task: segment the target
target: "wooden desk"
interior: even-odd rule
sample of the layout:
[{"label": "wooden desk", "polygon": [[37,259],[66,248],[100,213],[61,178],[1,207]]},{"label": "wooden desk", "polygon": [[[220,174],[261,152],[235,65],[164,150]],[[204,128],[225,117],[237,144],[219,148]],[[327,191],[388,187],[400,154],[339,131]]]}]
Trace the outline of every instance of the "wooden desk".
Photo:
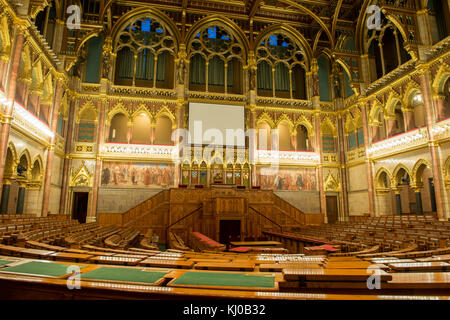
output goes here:
[{"label": "wooden desk", "polygon": [[56,252],[52,251],[36,249],[22,248],[20,256],[26,258],[41,259],[48,258],[53,254]]},{"label": "wooden desk", "polygon": [[254,271],[255,265],[255,263],[251,262],[245,262],[237,263],[231,262],[227,263],[209,262],[199,262],[201,263],[197,263],[194,267],[195,269],[206,270],[210,270],[231,271]]},{"label": "wooden desk", "polygon": [[230,259],[208,259],[196,258],[192,258],[187,261],[191,261],[195,263],[207,262],[222,263],[227,263],[231,261]]},{"label": "wooden desk", "polygon": [[21,257],[21,253],[26,249],[13,246],[5,245],[1,245],[0,243],[0,254],[7,256],[12,256]]},{"label": "wooden desk", "polygon": [[418,262],[436,262],[440,261],[445,262],[450,262],[450,255],[440,255],[438,256],[434,256],[426,258],[420,258],[414,259]]},{"label": "wooden desk", "polygon": [[[283,271],[284,279],[288,281],[362,281],[366,282],[367,280],[372,274],[366,270],[362,269],[295,269],[284,269]],[[382,282],[388,281],[392,279],[392,276],[384,271],[380,271],[380,278]]]},{"label": "wooden desk", "polygon": [[411,271],[450,271],[450,264],[449,264],[445,262],[418,262],[414,263],[392,263],[387,265],[392,269],[396,271],[404,271],[402,272]]},{"label": "wooden desk", "polygon": [[113,254],[114,257],[119,257],[130,258],[134,258],[141,259],[141,260],[145,259],[149,257],[148,255],[138,254]]},{"label": "wooden desk", "polygon": [[136,266],[140,262],[144,259],[143,258],[129,257],[104,256],[97,256],[89,259],[90,262],[98,264],[108,264],[117,265],[132,266]]},{"label": "wooden desk", "polygon": [[231,245],[237,247],[243,246],[244,247],[281,247],[282,243],[281,242],[273,241],[242,241],[238,242],[230,242]]},{"label": "wooden desk", "polygon": [[75,253],[61,252],[57,252],[55,253],[54,253],[49,256],[52,260],[76,262],[83,262],[89,260],[89,258],[94,257],[90,254],[81,254]]},{"label": "wooden desk", "polygon": [[348,262],[342,261],[344,262],[338,262],[330,261],[328,262],[323,264],[325,269],[366,269],[373,264],[363,261],[356,261]]},{"label": "wooden desk", "polygon": [[392,280],[388,282],[386,288],[399,289],[450,289],[450,272],[431,272],[427,273],[392,273]]},{"label": "wooden desk", "polygon": [[194,266],[194,262],[182,259],[177,260],[175,259],[162,259],[148,258],[138,263],[140,264],[137,265],[151,267],[173,268],[186,269],[190,269]]},{"label": "wooden desk", "polygon": [[323,268],[320,264],[314,263],[302,264],[304,263],[291,262],[293,263],[273,263],[261,264],[259,267],[259,271],[264,272],[282,272],[284,268],[285,269],[323,269]]}]

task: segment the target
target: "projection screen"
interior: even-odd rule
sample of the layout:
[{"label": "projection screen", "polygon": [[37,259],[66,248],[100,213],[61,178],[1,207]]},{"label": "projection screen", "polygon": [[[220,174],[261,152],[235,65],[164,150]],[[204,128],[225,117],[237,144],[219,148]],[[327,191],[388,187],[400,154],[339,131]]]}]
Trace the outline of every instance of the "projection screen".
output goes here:
[{"label": "projection screen", "polygon": [[209,145],[228,146],[245,147],[244,106],[197,103],[189,103],[189,132],[190,136],[189,143],[197,145]]}]

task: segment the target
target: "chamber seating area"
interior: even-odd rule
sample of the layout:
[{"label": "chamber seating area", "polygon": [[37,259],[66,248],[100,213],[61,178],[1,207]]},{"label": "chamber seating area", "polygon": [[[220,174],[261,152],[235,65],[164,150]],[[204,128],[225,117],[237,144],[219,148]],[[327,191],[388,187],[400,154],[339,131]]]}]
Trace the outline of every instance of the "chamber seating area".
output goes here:
[{"label": "chamber seating area", "polygon": [[426,216],[409,215],[405,216],[386,216],[371,218],[357,222],[339,222],[335,224],[327,224],[302,228],[297,228],[285,233],[264,232],[272,240],[280,241],[291,251],[303,252],[303,248],[298,244],[299,242],[329,244],[340,245],[340,251],[331,255],[338,256],[381,255],[392,254],[400,257],[407,256],[417,257],[428,256],[435,254],[445,254],[450,253],[450,221],[438,221],[434,216]]},{"label": "chamber seating area", "polygon": [[[421,243],[408,243],[409,247],[394,251],[385,251],[391,247],[380,246],[376,252],[372,252],[371,242],[367,241],[358,246],[356,239],[342,241],[338,244],[334,244],[334,236],[330,237],[324,234],[324,229],[334,229],[338,234],[345,233],[344,238],[363,229],[367,232],[379,231],[380,225],[379,220],[370,219],[363,223],[305,228],[286,235],[293,242],[297,233],[298,239],[318,244],[321,240],[337,246],[355,249],[352,256],[344,256],[333,253],[321,255],[306,255],[302,253],[289,253],[228,252],[221,244],[198,232],[193,232],[193,238],[197,244],[194,252],[187,247],[176,246],[164,251],[140,247],[140,234],[132,228],[122,228],[114,226],[100,226],[96,223],[83,224],[59,217],[35,218],[32,223],[23,219],[14,223],[10,221],[0,224],[2,242],[0,246],[0,287],[0,299],[53,299],[134,298],[155,299],[203,298],[300,299],[360,299],[364,300],[391,299],[450,299],[450,252],[443,248],[431,249]],[[402,218],[394,218],[395,223],[384,223],[388,229],[395,225],[396,230],[412,224],[408,229],[418,231],[435,226],[436,221],[426,220],[424,224],[404,223]],[[81,285],[84,290],[67,290],[67,282],[73,275],[74,267],[79,268]],[[368,288],[369,277],[374,274],[380,277],[381,288],[374,290]],[[175,232],[171,232],[171,243],[185,244]],[[438,223],[437,231],[444,235],[447,224]],[[281,240],[281,234],[266,232],[268,238],[277,236]],[[142,237],[151,238],[150,230]]]}]

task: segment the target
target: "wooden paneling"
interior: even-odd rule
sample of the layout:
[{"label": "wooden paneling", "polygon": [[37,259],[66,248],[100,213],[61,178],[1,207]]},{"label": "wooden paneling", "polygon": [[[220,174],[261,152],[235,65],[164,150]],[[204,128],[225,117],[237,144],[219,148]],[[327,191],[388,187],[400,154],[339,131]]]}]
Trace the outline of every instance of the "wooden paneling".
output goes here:
[{"label": "wooden paneling", "polygon": [[240,220],[242,227],[241,237],[261,237],[263,230],[271,230],[277,232],[301,225],[319,225],[323,223],[323,217],[319,214],[306,214],[277,196],[272,191],[260,190],[238,190],[234,188],[215,187],[200,189],[175,189],[165,190],[161,192],[122,214],[99,214],[99,221],[101,225],[113,224],[125,226],[131,226],[143,232],[151,229],[159,235],[161,243],[165,243],[168,229],[178,234],[189,244],[191,231],[198,231],[213,239],[218,240],[220,220]]}]

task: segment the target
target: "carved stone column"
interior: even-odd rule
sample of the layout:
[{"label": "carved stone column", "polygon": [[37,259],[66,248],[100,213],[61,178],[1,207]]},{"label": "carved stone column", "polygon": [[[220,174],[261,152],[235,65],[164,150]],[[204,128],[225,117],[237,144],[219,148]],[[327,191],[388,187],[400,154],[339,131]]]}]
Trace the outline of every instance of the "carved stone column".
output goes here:
[{"label": "carved stone column", "polygon": [[371,142],[374,143],[378,141],[379,139],[379,130],[381,130],[381,127],[377,125],[373,124],[371,125],[370,126],[371,138]]},{"label": "carved stone column", "polygon": [[63,166],[62,188],[61,193],[60,203],[60,207],[59,214],[65,214],[66,200],[69,182],[69,173],[70,161],[69,154],[71,153],[73,136],[74,132],[75,109],[76,101],[76,96],[71,96],[68,119],[68,126],[67,133],[65,141],[65,154]]},{"label": "carved stone column", "polygon": [[8,207],[9,201],[10,192],[11,180],[9,179],[4,179],[3,184],[2,192],[1,197],[0,214],[7,214]]},{"label": "carved stone column", "polygon": [[403,109],[402,109],[404,117],[404,119],[405,131],[409,131],[415,129],[416,125],[415,127],[414,109],[410,108],[405,108]]},{"label": "carved stone column", "polygon": [[395,194],[396,208],[396,213],[397,215],[401,215],[402,213],[402,207],[400,191],[399,189],[394,189]]},{"label": "carved stone column", "polygon": [[393,116],[386,116],[385,119],[386,128],[387,132],[387,138],[389,138],[393,136],[395,132],[396,120],[397,119]]},{"label": "carved stone column", "polygon": [[[176,146],[178,145],[183,146],[188,142],[184,141],[180,141],[180,137],[181,137],[179,130],[183,129],[184,111],[184,100],[180,100],[177,102],[176,109],[176,129],[178,129],[177,133],[174,137],[174,145]],[[174,166],[175,166],[174,186],[177,187],[181,182],[182,177],[181,176],[181,163],[182,159],[180,159],[180,155],[181,149],[180,151],[174,160],[175,160]]]},{"label": "carved stone column", "polygon": [[423,215],[422,199],[421,194],[421,188],[419,187],[415,188],[414,189],[416,204],[416,214],[419,215]]},{"label": "carved stone column", "polygon": [[24,30],[17,30],[17,33],[12,54],[12,58],[10,62],[10,69],[8,78],[6,86],[6,96],[8,101],[6,102],[4,112],[4,119],[2,123],[0,134],[0,181],[3,181],[7,150],[13,110],[16,92],[17,83],[19,72],[19,68],[21,56],[22,51],[25,39],[24,34]]},{"label": "carved stone column", "polygon": [[98,121],[99,129],[97,132],[97,136],[96,149],[97,154],[94,172],[94,179],[92,191],[92,204],[90,210],[88,211],[87,222],[92,222],[96,221],[97,214],[98,194],[99,184],[100,186],[101,167],[102,161],[99,155],[101,146],[104,141],[104,130],[103,130],[105,123],[105,113],[107,102],[106,98],[102,98],[100,106],[99,115],[99,123]]},{"label": "carved stone column", "polygon": [[315,141],[316,139],[315,147],[315,152],[319,154],[318,175],[318,181],[320,201],[320,211],[324,218],[324,223],[328,223],[326,207],[326,200],[324,188],[323,168],[322,151],[322,142],[320,138],[321,137],[320,132],[321,134],[320,127],[320,102],[319,97],[313,97],[313,106],[315,110],[314,116],[315,132]]},{"label": "carved stone column", "polygon": [[258,148],[257,143],[256,116],[256,105],[249,105],[249,115],[250,119],[249,124],[249,151],[248,149],[249,154],[248,159],[251,166],[251,181],[250,186],[257,186],[256,161],[256,157]]},{"label": "carved stone column", "polygon": [[347,170],[345,164],[346,163],[345,158],[345,142],[347,139],[344,140],[344,134],[343,136],[344,128],[341,113],[338,116],[338,124],[337,128],[338,134],[338,147],[340,164],[341,186],[342,198],[343,210],[342,215],[345,221],[347,221],[349,215],[348,198],[348,194],[347,189],[348,191],[347,180]]},{"label": "carved stone column", "polygon": [[24,181],[19,181],[19,186],[17,200],[16,214],[23,214],[25,198],[26,182]]},{"label": "carved stone column", "polygon": [[442,196],[443,185],[441,175],[440,162],[440,158],[438,150],[438,146],[435,141],[434,137],[434,133],[432,129],[434,121],[433,117],[433,113],[431,91],[429,77],[426,70],[421,70],[421,74],[419,78],[421,86],[426,114],[426,123],[429,140],[428,146],[429,145],[432,162],[433,181],[435,189],[436,203],[437,215],[440,220],[444,220],[443,195]]},{"label": "carved stone column", "polygon": [[361,114],[363,127],[364,139],[364,145],[366,156],[366,171],[368,183],[369,210],[370,217],[374,217],[376,215],[375,208],[374,184],[373,173],[373,164],[370,160],[369,152],[370,144],[370,140],[368,126],[368,111],[366,105],[362,103],[361,108]]},{"label": "carved stone column", "polygon": [[[54,152],[56,137],[54,134],[51,139],[50,145],[48,149],[47,158],[47,163],[45,172],[43,194],[43,201],[42,205],[41,216],[47,216],[48,211],[49,207],[49,201],[51,185],[51,180],[53,168]],[[54,103],[51,122],[50,123],[50,128],[53,133],[57,132],[57,127],[59,111],[60,104],[63,92],[63,88],[61,82],[57,81],[56,85]]]},{"label": "carved stone column", "polygon": [[447,109],[446,102],[446,96],[444,95],[437,95],[435,96],[434,97],[435,108],[436,120],[438,121],[442,120],[448,116],[446,113],[446,107]]}]

